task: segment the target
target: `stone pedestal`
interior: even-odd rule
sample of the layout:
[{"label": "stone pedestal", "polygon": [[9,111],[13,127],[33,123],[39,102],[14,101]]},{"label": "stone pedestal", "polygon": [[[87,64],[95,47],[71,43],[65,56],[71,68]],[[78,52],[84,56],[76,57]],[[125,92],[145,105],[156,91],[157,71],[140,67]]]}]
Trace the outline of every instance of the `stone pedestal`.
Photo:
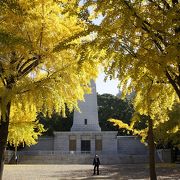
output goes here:
[{"label": "stone pedestal", "polygon": [[[54,132],[54,150],[57,151],[61,151],[66,153],[70,153],[71,150],[69,148],[70,137],[73,136],[75,141],[76,141],[76,147],[73,153],[80,154],[78,153],[102,154],[117,154],[117,133],[116,131],[112,131],[96,132],[92,131],[86,132],[82,131],[79,131],[75,132]],[[87,147],[82,147],[84,142],[89,142],[90,146],[89,148],[89,144]]]}]

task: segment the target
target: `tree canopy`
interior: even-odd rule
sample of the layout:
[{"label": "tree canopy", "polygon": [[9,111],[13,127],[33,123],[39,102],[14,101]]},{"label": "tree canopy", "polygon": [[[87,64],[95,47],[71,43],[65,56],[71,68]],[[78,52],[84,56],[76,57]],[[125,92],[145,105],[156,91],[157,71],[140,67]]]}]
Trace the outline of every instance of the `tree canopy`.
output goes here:
[{"label": "tree canopy", "polygon": [[[89,20],[92,24],[99,19],[99,21],[93,31],[95,35],[92,45],[97,47],[95,48],[103,49],[106,53],[106,57],[102,63],[105,67],[106,74],[112,78],[117,77],[120,81],[120,87],[122,90],[124,98],[129,93],[135,92],[133,103],[136,112],[133,117],[130,127],[126,126],[123,122],[115,120],[111,121],[122,127],[127,127],[133,130],[135,124],[141,121],[140,115],[148,116],[153,122],[153,128],[157,127],[159,123],[167,122],[169,118],[168,113],[172,108],[174,103],[180,100],[180,48],[179,44],[180,34],[180,18],[179,20],[180,5],[179,1],[175,0],[171,1],[159,1],[149,0],[141,1],[137,0],[133,1],[129,0],[113,0],[109,3],[106,1],[96,1],[86,0],[84,4],[84,9],[89,9]],[[140,132],[134,131],[136,132],[147,137],[148,127]]]},{"label": "tree canopy", "polygon": [[180,113],[180,104],[176,104],[173,106],[173,110],[170,112],[169,113],[169,120],[163,123],[159,124],[159,126],[158,127],[154,129],[155,141],[157,145],[157,147],[162,148],[170,148],[174,146],[176,146],[180,148]]},{"label": "tree canopy", "polygon": [[106,1],[95,1],[87,0],[85,3],[84,8],[91,7],[91,15],[88,19],[94,19],[90,22],[101,16],[101,20],[94,31],[97,34],[93,45],[100,49],[104,48],[106,52],[106,59],[104,60],[105,70],[110,77],[115,77],[119,78],[121,87],[124,95],[133,92],[137,92],[134,101],[134,108],[142,114],[151,116],[152,119],[157,119],[161,121],[167,120],[167,110],[171,108],[173,104],[180,95],[180,56],[179,52],[180,48],[179,44],[180,32],[180,23],[179,19],[180,5],[177,0],[171,1],[159,1],[149,0],[141,1],[137,0],[133,1],[124,0],[116,1],[118,0]]},{"label": "tree canopy", "polygon": [[[113,0],[109,1],[93,0],[85,0],[83,5],[86,12],[90,15],[87,23],[97,23],[96,27],[93,32],[95,35],[94,41],[90,44],[100,49],[104,49],[106,53],[106,57],[103,62],[107,75],[111,77],[117,77],[120,81],[120,86],[125,97],[127,93],[135,92],[134,102],[133,102],[135,111],[142,115],[148,116],[148,126],[141,134],[148,137],[149,152],[150,172],[151,179],[156,179],[155,166],[153,128],[157,127],[159,124],[168,120],[168,112],[172,107],[175,102],[180,100],[180,46],[179,42],[180,36],[180,2],[176,0]],[[127,124],[123,124],[122,121],[112,120],[116,125],[133,130],[135,122],[142,120],[135,115],[132,120],[130,127]]]},{"label": "tree canopy", "polygon": [[55,110],[65,115],[65,103],[70,111],[77,107],[77,99],[82,100],[84,92],[90,92],[89,81],[97,76],[99,61],[99,57],[95,58],[100,52],[94,51],[93,56],[94,58],[90,58],[83,53],[89,49],[82,48],[82,44],[89,41],[90,37],[85,35],[86,25],[82,19],[78,5],[76,0],[67,1],[65,0],[60,1],[48,0],[34,0],[30,1],[20,0],[2,0],[0,3],[0,87],[0,145],[0,179],[2,178],[3,160],[4,152],[9,131],[9,139],[11,143],[16,142],[10,136],[16,132],[17,124],[19,129],[23,123],[28,127],[21,128],[25,136],[33,138],[27,131],[27,128],[32,129],[37,128],[36,123],[32,126],[33,119],[38,111],[50,114]]},{"label": "tree canopy", "polygon": [[[85,25],[77,15],[67,12],[71,9],[73,13],[73,8],[75,8],[76,1],[72,1],[68,6],[66,1],[60,1],[56,2],[52,0],[44,1],[17,1],[1,1],[0,6],[1,19],[0,30],[0,44],[1,48],[0,53],[0,75],[1,79],[0,84],[1,89],[0,94],[1,103],[0,104],[1,122],[6,120],[6,108],[8,103],[11,102],[10,121],[10,127],[14,122],[19,123],[23,121],[26,122],[31,113],[32,120],[34,118],[38,110],[45,113],[49,112],[50,114],[54,108],[57,112],[65,113],[65,103],[70,110],[77,106],[77,99],[83,99],[84,91],[88,92],[89,90],[88,83],[91,78],[96,77],[97,73],[98,60],[89,59],[84,60],[79,49],[79,44],[83,41],[79,38],[74,38],[78,34],[84,31]],[[77,46],[72,48],[71,49],[71,44]],[[63,48],[60,46],[63,41]],[[69,46],[65,47],[66,42]],[[68,40],[73,37],[73,39]]]}]

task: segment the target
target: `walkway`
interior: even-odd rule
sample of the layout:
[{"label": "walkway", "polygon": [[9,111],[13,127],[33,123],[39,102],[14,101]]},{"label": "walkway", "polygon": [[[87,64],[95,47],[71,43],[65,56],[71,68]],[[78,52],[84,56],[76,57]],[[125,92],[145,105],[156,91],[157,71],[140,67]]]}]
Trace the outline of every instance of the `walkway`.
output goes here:
[{"label": "walkway", "polygon": [[[126,164],[124,164],[119,165],[114,165],[100,166],[100,175],[96,176],[98,175],[93,176],[93,170],[92,172],[93,166],[91,165],[5,165],[3,180],[71,180],[75,179],[80,180],[89,180],[93,179],[104,180],[104,179],[108,180],[112,179],[113,180],[129,180],[136,179],[141,180],[148,179],[148,165],[138,164],[129,164],[131,165]],[[173,164],[158,164],[157,167],[157,171],[158,179],[180,180],[180,164],[177,165]]]}]

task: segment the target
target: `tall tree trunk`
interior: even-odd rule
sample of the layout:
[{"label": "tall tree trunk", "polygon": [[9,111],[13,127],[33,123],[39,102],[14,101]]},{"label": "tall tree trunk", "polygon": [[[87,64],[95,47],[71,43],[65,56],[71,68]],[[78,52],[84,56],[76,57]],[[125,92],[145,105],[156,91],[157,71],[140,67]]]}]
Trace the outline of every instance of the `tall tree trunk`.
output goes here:
[{"label": "tall tree trunk", "polygon": [[148,138],[149,154],[149,161],[150,179],[153,180],[157,180],[155,165],[155,147],[154,142],[153,127],[153,123],[151,118],[148,118],[148,127],[149,125],[148,134]]},{"label": "tall tree trunk", "polygon": [[0,127],[0,180],[2,180],[3,173],[4,163],[5,157],[5,153],[7,142],[8,135],[9,119],[11,102],[8,102],[6,106],[5,118],[4,120],[1,116]]}]

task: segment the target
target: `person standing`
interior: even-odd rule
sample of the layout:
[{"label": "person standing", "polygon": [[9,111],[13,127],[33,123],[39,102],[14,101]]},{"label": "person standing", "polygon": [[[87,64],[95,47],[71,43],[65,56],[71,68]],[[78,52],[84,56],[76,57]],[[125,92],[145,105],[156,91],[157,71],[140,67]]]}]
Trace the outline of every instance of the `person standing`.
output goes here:
[{"label": "person standing", "polygon": [[94,176],[96,173],[96,169],[97,171],[97,175],[99,175],[99,170],[100,160],[98,155],[95,155],[93,162],[94,168]]}]

